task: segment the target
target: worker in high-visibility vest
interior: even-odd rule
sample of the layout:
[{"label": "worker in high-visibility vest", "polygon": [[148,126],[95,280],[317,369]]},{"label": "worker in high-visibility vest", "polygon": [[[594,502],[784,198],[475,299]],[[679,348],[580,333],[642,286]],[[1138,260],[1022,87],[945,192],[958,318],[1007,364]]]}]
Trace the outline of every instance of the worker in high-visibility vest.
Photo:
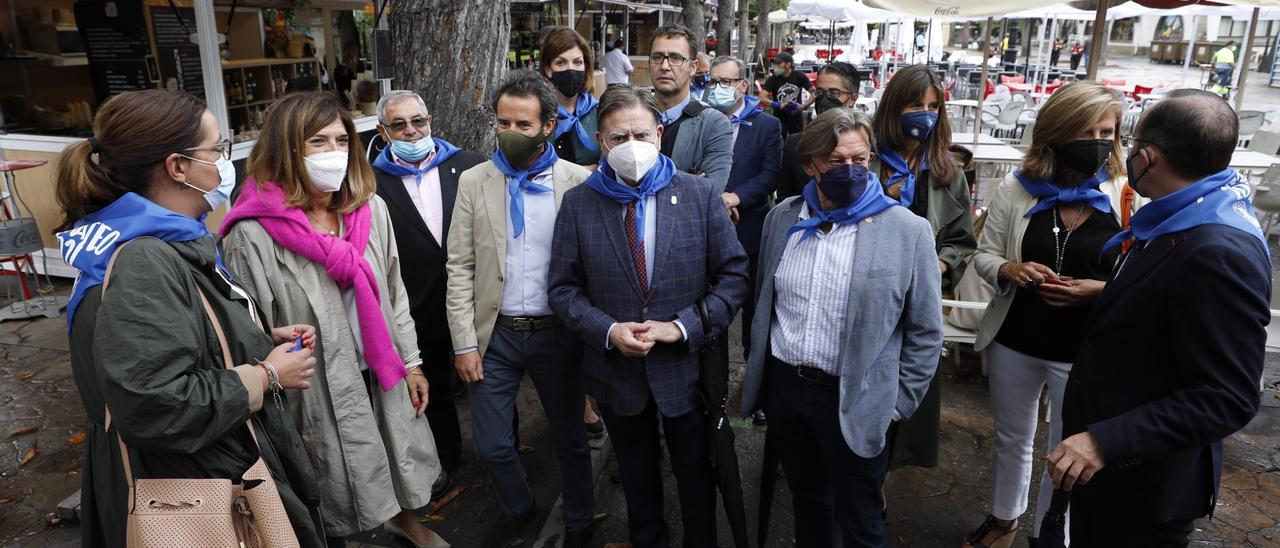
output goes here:
[{"label": "worker in high-visibility vest", "polygon": [[1225,94],[1229,88],[1235,68],[1236,62],[1236,42],[1230,39],[1223,48],[1219,49],[1213,56],[1213,69],[1217,75],[1217,83],[1212,91],[1221,94]]}]

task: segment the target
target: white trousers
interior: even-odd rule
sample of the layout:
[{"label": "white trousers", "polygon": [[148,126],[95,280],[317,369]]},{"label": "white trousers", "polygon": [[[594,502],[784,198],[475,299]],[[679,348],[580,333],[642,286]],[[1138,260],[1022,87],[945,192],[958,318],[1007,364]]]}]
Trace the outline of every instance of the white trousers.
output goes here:
[{"label": "white trousers", "polygon": [[[1040,359],[1013,350],[993,341],[986,350],[994,427],[992,515],[998,519],[1011,520],[1019,517],[1026,511],[1033,464],[1034,443],[1038,418],[1038,408],[1041,391],[1047,382],[1050,398],[1051,418],[1046,455],[1056,447],[1061,439],[1061,414],[1062,402],[1071,364]],[[1050,474],[1044,473],[1037,500],[1032,536],[1038,537],[1041,521],[1050,504],[1053,488]]]}]

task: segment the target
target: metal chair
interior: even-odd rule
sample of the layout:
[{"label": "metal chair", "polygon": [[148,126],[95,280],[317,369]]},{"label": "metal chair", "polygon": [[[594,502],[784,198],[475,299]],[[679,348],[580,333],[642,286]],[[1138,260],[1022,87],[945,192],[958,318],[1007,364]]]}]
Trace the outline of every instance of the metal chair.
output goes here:
[{"label": "metal chair", "polygon": [[1254,190],[1252,197],[1253,208],[1262,215],[1264,237],[1269,237],[1271,227],[1277,216],[1280,216],[1280,163],[1269,167],[1263,174],[1260,182]]},{"label": "metal chair", "polygon": [[1280,149],[1280,132],[1276,132],[1260,130],[1253,135],[1246,148],[1255,151],[1270,155],[1275,155]]}]

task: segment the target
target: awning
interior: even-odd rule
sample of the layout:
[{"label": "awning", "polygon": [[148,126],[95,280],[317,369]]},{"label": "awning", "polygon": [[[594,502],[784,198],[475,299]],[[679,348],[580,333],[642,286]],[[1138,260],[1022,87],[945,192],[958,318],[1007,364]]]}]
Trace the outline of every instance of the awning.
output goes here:
[{"label": "awning", "polygon": [[647,3],[630,0],[593,0],[596,2],[607,4],[618,5],[644,12],[659,11],[678,13],[682,13],[682,7],[667,5],[659,3]]},{"label": "awning", "polygon": [[863,20],[883,21],[903,19],[903,15],[889,11],[873,8],[853,0],[791,0],[787,7],[787,14],[791,16],[818,16],[838,21]]}]

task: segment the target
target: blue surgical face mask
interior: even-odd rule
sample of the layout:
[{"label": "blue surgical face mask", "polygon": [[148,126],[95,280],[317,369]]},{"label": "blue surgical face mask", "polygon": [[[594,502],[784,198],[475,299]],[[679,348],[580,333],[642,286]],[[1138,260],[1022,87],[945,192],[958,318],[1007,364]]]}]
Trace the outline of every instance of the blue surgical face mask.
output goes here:
[{"label": "blue surgical face mask", "polygon": [[419,162],[428,156],[435,148],[435,140],[428,135],[416,141],[411,142],[398,140],[391,140],[390,143],[391,148],[396,157],[408,163],[415,163]]},{"label": "blue surgical face mask", "polygon": [[827,199],[842,205],[852,204],[860,198],[865,190],[868,179],[868,171],[866,167],[859,164],[841,164],[821,174],[817,183],[818,188]]},{"label": "blue surgical face mask", "polygon": [[938,120],[938,116],[936,112],[928,111],[918,111],[903,114],[901,118],[901,128],[905,136],[923,142],[927,140]]},{"label": "blue surgical face mask", "polygon": [[183,156],[194,161],[213,165],[217,168],[220,179],[218,186],[211,190],[205,190],[195,186],[188,181],[184,181],[183,184],[202,193],[206,201],[210,205],[211,211],[216,209],[230,200],[231,194],[236,184],[236,174],[234,166],[231,160],[221,157],[215,162],[209,162],[205,160]]},{"label": "blue surgical face mask", "polygon": [[706,95],[706,101],[711,107],[726,113],[731,108],[737,103],[737,93],[733,86],[716,85],[708,89]]}]

